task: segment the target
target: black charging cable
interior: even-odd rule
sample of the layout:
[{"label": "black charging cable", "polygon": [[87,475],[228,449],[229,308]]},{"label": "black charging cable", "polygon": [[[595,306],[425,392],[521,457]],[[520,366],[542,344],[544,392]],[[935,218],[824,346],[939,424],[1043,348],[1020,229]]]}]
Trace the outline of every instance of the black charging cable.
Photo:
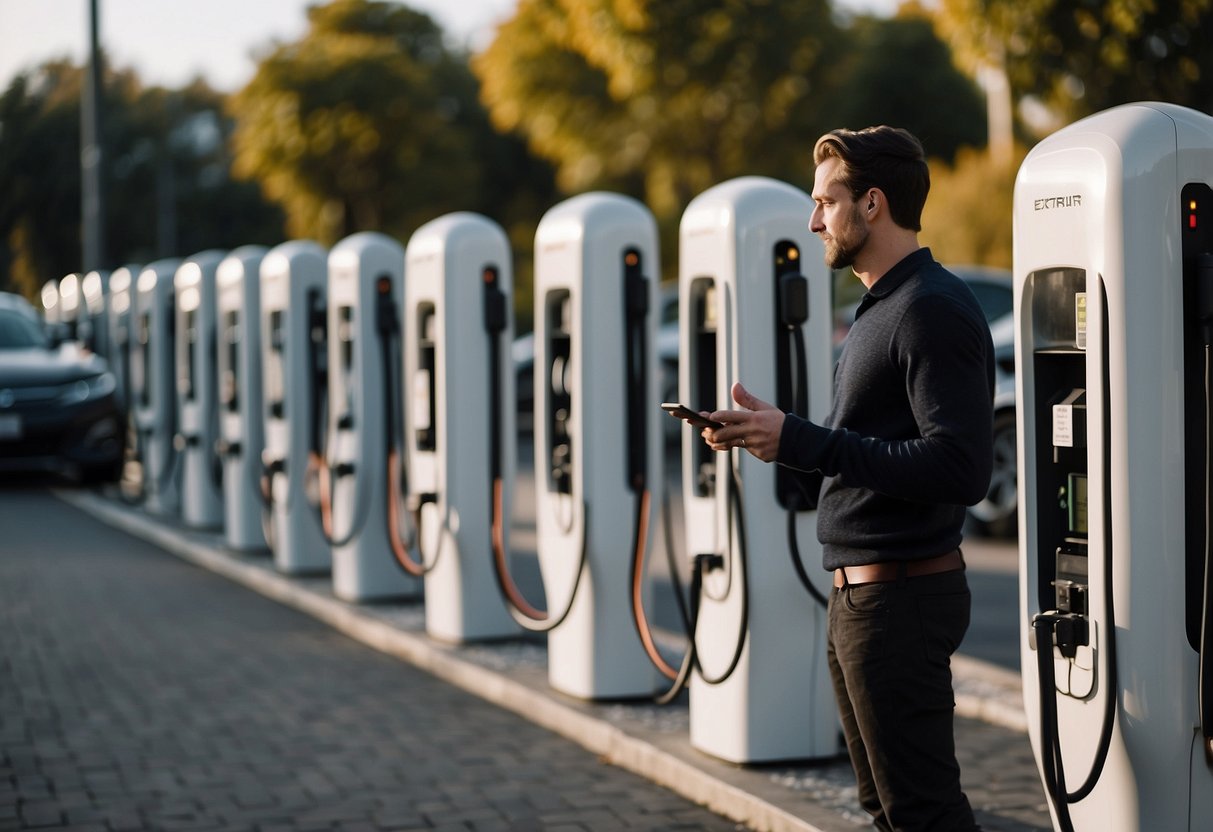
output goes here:
[{"label": "black charging cable", "polygon": [[[739,474],[729,451],[730,491],[729,495],[730,507],[728,514],[728,539],[734,539],[734,521],[737,544],[735,562],[740,574],[736,584],[730,579],[730,587],[739,584],[741,593],[737,635],[732,653],[725,669],[716,675],[709,675],[703,666],[697,636],[704,577],[706,573],[727,567],[725,556],[717,553],[697,554],[693,560],[688,598],[687,649],[677,675],[668,689],[655,697],[655,703],[664,705],[674,701],[688,685],[693,671],[698,669],[701,681],[710,686],[718,686],[731,678],[739,665],[749,635],[749,603],[748,542],[745,523],[744,504]],[[728,600],[726,594],[721,600]]]},{"label": "black charging cable", "polygon": [[[328,368],[321,358],[322,350],[326,352],[329,335],[327,331],[327,307],[316,288],[308,292],[309,359],[308,363],[312,397],[310,405],[310,442],[308,472],[320,479],[319,503],[312,506],[320,515],[320,531],[327,545],[335,549],[349,544],[361,533],[369,516],[370,502],[353,495],[354,514],[347,529],[341,534],[336,534],[332,526],[332,500],[335,490],[335,482],[358,473],[352,462],[332,464],[328,457],[328,403],[329,393]],[[336,428],[340,430],[351,425],[350,413],[339,418]]]},{"label": "black charging cable", "polygon": [[1202,742],[1207,763],[1213,766],[1213,253],[1201,253],[1197,259],[1197,312],[1200,319],[1204,351],[1204,409],[1206,425],[1205,460],[1205,488],[1206,494],[1204,560],[1198,664],[1198,704]]},{"label": "black charging cable", "polygon": [[[1052,610],[1034,616],[1032,625],[1037,653],[1041,728],[1041,740],[1045,747],[1042,757],[1044,786],[1062,825],[1062,832],[1074,832],[1068,807],[1090,796],[1102,775],[1110,748],[1117,710],[1118,668],[1114,596],[1112,519],[1110,511],[1104,510],[1104,580],[1103,593],[1106,623],[1101,631],[1107,679],[1103,715],[1094,761],[1081,787],[1069,793],[1066,782],[1057,710],[1055,671],[1053,665],[1053,646],[1057,647],[1064,657],[1074,658],[1078,646],[1089,644],[1089,626],[1084,616]],[[1103,494],[1108,495],[1111,490],[1111,444],[1105,436],[1102,444]],[[1105,313],[1102,329],[1102,356],[1108,356],[1108,329]],[[1102,363],[1102,389],[1107,392],[1110,382],[1110,370],[1105,359]],[[1110,425],[1110,401],[1105,394],[1102,404],[1103,425]],[[1106,294],[1101,294],[1101,307],[1106,313],[1107,303]]]},{"label": "black charging cable", "polygon": [[[410,495],[413,524],[412,534],[402,535],[399,527],[400,495],[409,493],[407,442],[402,435],[403,418],[396,419],[395,404],[403,389],[397,390],[394,356],[400,353],[395,349],[400,333],[390,278],[385,275],[380,277],[376,285],[376,331],[380,346],[382,377],[384,435],[388,452],[386,461],[387,493],[387,534],[395,562],[410,577],[421,578],[433,570],[443,549],[441,534],[435,556],[427,563],[421,550],[423,506],[438,502],[438,495],[434,493]],[[410,550],[415,548],[418,552],[415,558]]]},{"label": "black charging cable", "polygon": [[[799,272],[787,272],[779,276],[779,297],[780,322],[792,336],[795,364],[793,402],[793,414],[808,419],[808,359],[803,327],[809,316],[807,278]],[[797,490],[786,512],[787,544],[793,567],[799,581],[809,594],[823,609],[828,607],[828,599],[810,578],[803,562],[798,541],[797,518],[800,512],[808,510],[817,503],[807,492],[797,473],[788,472],[795,480]]]}]

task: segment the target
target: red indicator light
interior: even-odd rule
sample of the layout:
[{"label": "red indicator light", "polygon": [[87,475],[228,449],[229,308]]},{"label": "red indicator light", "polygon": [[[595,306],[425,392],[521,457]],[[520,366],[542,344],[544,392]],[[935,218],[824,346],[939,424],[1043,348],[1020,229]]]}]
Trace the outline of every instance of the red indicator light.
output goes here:
[{"label": "red indicator light", "polygon": [[1189,229],[1197,229],[1197,219],[1194,213],[1189,216]]}]

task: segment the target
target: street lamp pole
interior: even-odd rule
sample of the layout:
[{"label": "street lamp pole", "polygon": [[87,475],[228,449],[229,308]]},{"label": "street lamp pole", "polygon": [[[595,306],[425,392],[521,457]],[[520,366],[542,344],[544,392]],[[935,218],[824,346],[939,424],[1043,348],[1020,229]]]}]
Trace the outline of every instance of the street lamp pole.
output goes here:
[{"label": "street lamp pole", "polygon": [[102,65],[99,41],[99,0],[89,0],[89,61],[83,87],[81,115],[81,134],[82,270],[86,272],[103,268],[105,264],[105,223],[103,174],[104,150],[102,131],[103,110],[102,91]]}]

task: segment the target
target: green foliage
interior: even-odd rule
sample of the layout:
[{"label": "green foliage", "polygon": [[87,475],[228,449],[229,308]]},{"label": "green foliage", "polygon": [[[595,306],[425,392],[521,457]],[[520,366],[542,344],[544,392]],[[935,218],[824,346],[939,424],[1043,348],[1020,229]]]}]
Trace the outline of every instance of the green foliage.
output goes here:
[{"label": "green foliage", "polygon": [[986,115],[984,97],[973,81],[955,67],[949,47],[938,36],[930,19],[923,14],[911,11],[890,19],[859,17],[853,23],[848,34],[852,45],[839,71],[846,87],[832,111],[837,126],[855,129],[884,123],[907,129],[921,140],[929,155],[952,162],[961,147],[983,147],[986,142]]},{"label": "green foliage", "polygon": [[237,172],[258,182],[266,194],[286,210],[290,234],[331,244],[355,231],[377,230],[406,241],[416,226],[452,210],[480,210],[511,202],[520,169],[543,181],[543,171],[526,162],[522,145],[496,139],[477,100],[478,86],[463,55],[447,51],[440,28],[426,15],[396,3],[338,0],[309,8],[309,30],[299,42],[281,45],[260,64],[253,80],[230,101],[238,123],[235,138]]},{"label": "green foliage", "polygon": [[1213,52],[1207,48],[1208,33],[1213,30],[1213,0],[942,0],[939,20],[942,29],[970,66],[982,63],[1005,68],[1017,98],[1033,95],[1070,120],[1123,103],[1141,100],[1161,100],[1213,112]]},{"label": "green foliage", "polygon": [[1018,165],[1026,154],[1025,149],[1017,148],[1014,164],[1002,165],[993,162],[987,154],[969,149],[961,150],[953,167],[935,160],[931,162],[931,190],[923,212],[921,241],[931,247],[935,258],[946,263],[982,265],[1010,268],[1012,263],[1012,213],[1014,182]]},{"label": "green foliage", "polygon": [[[281,235],[282,215],[262,201],[254,188],[230,181],[226,139],[232,125],[222,115],[220,96],[199,82],[179,91],[143,87],[134,73],[108,71],[105,78],[104,115],[106,214],[106,249],[111,267],[127,262],[146,262],[154,257],[277,239]],[[34,297],[43,283],[80,269],[80,105],[83,71],[64,62],[51,62],[14,80],[0,98],[0,279],[0,286]]]},{"label": "green foliage", "polygon": [[[79,167],[79,103],[82,73],[63,61],[45,65],[38,73],[19,75],[0,98],[0,246],[6,280],[0,287],[35,299],[43,283],[52,277],[56,279],[78,267],[80,256],[80,191],[78,178],[61,175],[65,166]],[[60,252],[72,252],[70,259],[59,256]]]},{"label": "green foliage", "polygon": [[535,150],[556,165],[560,187],[569,193],[598,188],[620,190],[643,198],[660,219],[671,220],[697,193],[727,178],[743,174],[766,174],[806,184],[812,179],[806,144],[825,128],[835,79],[830,67],[840,50],[840,39],[825,0],[791,3],[768,0],[522,0],[513,18],[503,25],[491,46],[472,61],[483,83],[483,98],[499,128],[523,134]]},{"label": "green foliage", "polygon": [[231,110],[237,121],[235,140],[237,174],[259,181],[266,195],[285,208],[292,237],[312,237],[328,245],[357,230],[378,230],[403,236],[426,219],[418,214],[428,202],[440,211],[453,205],[449,193],[471,190],[475,173],[457,162],[468,155],[469,136],[451,128],[461,103],[456,97],[443,101],[435,77],[455,68],[441,45],[441,32],[428,16],[403,7],[357,0],[343,0],[309,9],[310,30],[300,42],[280,46],[260,64],[253,80],[231,100]]}]

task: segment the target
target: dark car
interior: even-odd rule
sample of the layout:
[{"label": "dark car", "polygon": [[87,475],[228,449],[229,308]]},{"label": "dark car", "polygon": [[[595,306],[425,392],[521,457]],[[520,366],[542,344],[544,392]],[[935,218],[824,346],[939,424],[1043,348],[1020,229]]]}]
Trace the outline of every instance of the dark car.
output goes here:
[{"label": "dark car", "polygon": [[995,362],[995,385],[993,435],[993,471],[986,497],[967,511],[977,532],[996,537],[1014,537],[1017,532],[1017,468],[1015,362],[1012,276],[1008,270],[970,266],[948,267],[969,284],[982,307],[991,329]]},{"label": "dark car", "polygon": [[123,457],[122,419],[116,396],[116,383],[104,360],[73,343],[55,344],[49,339],[43,325],[24,300],[14,295],[0,292],[0,471],[47,471],[94,482],[119,478]]}]

